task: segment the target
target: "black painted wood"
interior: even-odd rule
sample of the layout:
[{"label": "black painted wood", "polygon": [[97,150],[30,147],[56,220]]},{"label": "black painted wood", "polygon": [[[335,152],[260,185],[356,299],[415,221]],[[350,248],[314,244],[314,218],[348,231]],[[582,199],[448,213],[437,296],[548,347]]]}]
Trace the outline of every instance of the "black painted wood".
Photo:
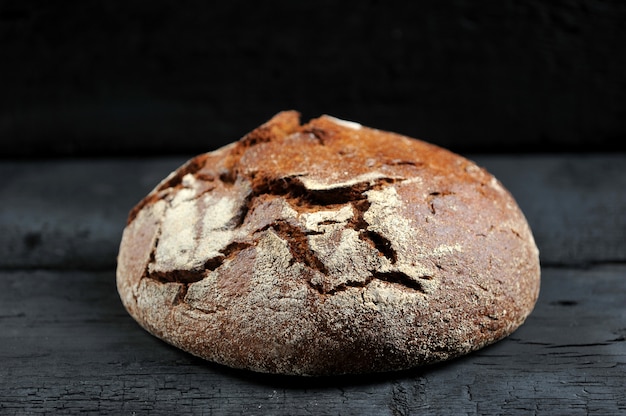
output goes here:
[{"label": "black painted wood", "polygon": [[530,221],[543,256],[542,290],[536,309],[524,325],[508,339],[465,357],[446,363],[400,373],[342,377],[312,378],[279,377],[233,370],[197,359],[160,341],[141,329],[123,309],[115,289],[115,255],[128,209],[185,158],[134,160],[78,160],[0,163],[0,315],[0,415],[8,414],[349,414],[396,415],[423,414],[626,414],[626,191],[626,155],[478,156],[473,158],[494,173],[512,191]]},{"label": "black painted wood", "polygon": [[626,412],[626,309],[624,305],[626,290],[626,266],[595,266],[587,270],[552,268],[544,269],[542,291],[538,305],[524,326],[507,339],[471,355],[446,363],[403,373],[314,379],[271,376],[233,370],[205,362],[167,345],[144,331],[125,312],[115,292],[114,272],[62,271],[13,271],[0,273],[0,399],[0,414],[50,413],[169,414],[346,414],[353,415],[466,414],[618,414]]}]

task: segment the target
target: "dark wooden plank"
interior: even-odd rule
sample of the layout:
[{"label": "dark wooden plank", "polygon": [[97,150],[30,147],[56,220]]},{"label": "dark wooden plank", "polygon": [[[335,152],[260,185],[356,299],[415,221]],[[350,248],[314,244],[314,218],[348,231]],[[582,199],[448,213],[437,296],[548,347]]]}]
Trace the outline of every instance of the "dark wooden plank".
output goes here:
[{"label": "dark wooden plank", "polygon": [[603,155],[542,155],[473,157],[475,161],[493,173],[512,193],[528,219],[540,251],[541,260],[543,265],[581,265],[603,262],[626,262],[626,154]]},{"label": "dark wooden plank", "polygon": [[171,347],[143,331],[123,310],[115,289],[113,272],[0,271],[0,414],[103,414],[348,414],[397,415],[420,414],[618,414],[626,412],[626,304],[626,265],[607,265],[585,269],[545,268],[539,303],[527,323],[509,338],[469,356],[447,363],[401,373],[352,377],[306,378],[277,377],[229,369],[202,361]]},{"label": "dark wooden plank", "polygon": [[184,162],[184,158],[142,160],[82,160],[19,162],[0,162],[0,202],[0,268],[110,268],[114,266],[120,239],[129,210],[162,179],[171,171]]},{"label": "dark wooden plank", "polygon": [[[154,186],[172,170],[184,162],[184,158],[140,160],[84,160],[51,162],[0,162],[0,175],[4,178],[0,187],[0,268],[114,268],[118,246],[128,211]],[[476,162],[492,171],[509,188],[525,213],[534,232],[544,265],[626,261],[626,169],[626,154],[585,156],[474,156]]]}]

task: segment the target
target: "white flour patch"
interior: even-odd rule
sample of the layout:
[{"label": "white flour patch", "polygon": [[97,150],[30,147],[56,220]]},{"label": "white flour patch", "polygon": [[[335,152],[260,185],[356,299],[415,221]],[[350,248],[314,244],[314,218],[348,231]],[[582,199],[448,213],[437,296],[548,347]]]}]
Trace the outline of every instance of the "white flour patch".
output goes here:
[{"label": "white flour patch", "polygon": [[448,255],[452,254],[455,252],[461,252],[463,251],[463,247],[459,244],[449,245],[445,245],[445,244],[437,247],[433,250],[432,254],[433,256]]},{"label": "white flour patch", "polygon": [[368,200],[371,204],[368,210],[364,214],[365,221],[369,224],[368,229],[381,235],[388,239],[391,243],[392,247],[399,255],[398,260],[402,260],[401,256],[404,251],[402,247],[409,247],[414,245],[416,230],[411,226],[411,221],[400,215],[400,209],[403,204],[399,197],[395,188],[390,186],[381,190],[371,190],[366,192]]},{"label": "white flour patch", "polygon": [[182,185],[187,188],[192,188],[197,182],[197,181],[194,176],[190,173],[184,175],[181,181]]},{"label": "white flour patch", "polygon": [[328,210],[302,214],[300,218],[303,220],[305,228],[310,231],[323,232],[329,228],[344,224],[354,216],[354,213],[351,205],[347,205],[338,210]]},{"label": "white flour patch", "polygon": [[[389,178],[389,175],[375,171],[374,172],[370,172],[356,176],[346,181],[321,181],[318,179],[307,177],[300,178],[301,183],[308,189],[314,191],[330,190],[340,188],[348,188],[360,183],[373,183],[376,179]],[[348,172],[343,173],[348,176]]]},{"label": "white flour patch", "polygon": [[172,202],[172,206],[167,209],[161,226],[161,233],[159,241],[155,254],[155,263],[150,267],[156,271],[168,271],[174,269],[181,269],[189,266],[192,261],[196,244],[195,237],[198,220],[198,212],[196,201],[180,201],[178,197],[182,192],[180,192]]},{"label": "white flour patch", "polygon": [[358,130],[362,128],[362,125],[356,122],[344,120],[332,116],[326,115],[323,117],[329,120],[338,125],[349,128],[354,130]]},{"label": "white flour patch", "polygon": [[[201,268],[208,259],[221,256],[220,251],[233,241],[236,232],[227,227],[238,213],[239,202],[234,199],[226,197],[217,198],[208,194],[200,199],[191,199],[195,194],[195,190],[184,188],[179,191],[171,202],[171,206],[166,210],[161,229],[160,240],[155,252],[155,262],[150,266],[150,270],[156,272],[165,272],[175,270],[191,270]],[[199,204],[202,204],[203,215],[200,215]]]},{"label": "white flour patch", "polygon": [[216,198],[209,194],[207,194],[203,199],[206,211],[203,220],[203,234],[225,227],[237,214],[240,208],[239,202],[232,198],[224,197]]},{"label": "white flour patch", "polygon": [[380,268],[381,259],[386,259],[378,255],[377,251],[370,245],[360,239],[358,232],[352,229],[337,229],[327,233],[309,236],[309,245],[323,263],[327,270],[333,286],[340,285],[349,281],[354,282],[363,282],[371,275],[370,271]]}]

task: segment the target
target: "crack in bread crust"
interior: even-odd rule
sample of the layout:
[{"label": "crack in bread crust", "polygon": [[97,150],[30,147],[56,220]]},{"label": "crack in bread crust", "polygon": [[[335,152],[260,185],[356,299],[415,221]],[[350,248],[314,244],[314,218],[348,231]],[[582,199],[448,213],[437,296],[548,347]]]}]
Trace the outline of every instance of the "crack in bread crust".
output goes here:
[{"label": "crack in bread crust", "polygon": [[[328,277],[332,273],[309,244],[309,237],[313,235],[324,235],[327,229],[336,229],[338,225],[356,231],[359,239],[375,249],[377,255],[386,258],[391,265],[397,263],[397,255],[389,239],[380,233],[368,229],[369,225],[363,218],[371,204],[367,199],[367,191],[379,190],[405,179],[382,177],[367,181],[320,190],[307,188],[299,179],[301,175],[278,178],[261,177],[257,175],[249,175],[245,177],[233,177],[229,174],[222,174],[219,178],[211,177],[211,182],[220,181],[227,187],[239,183],[250,183],[252,190],[247,196],[228,225],[231,231],[243,230],[243,234],[218,251],[218,255],[205,260],[201,267],[189,268],[176,268],[165,271],[154,271],[150,265],[155,263],[159,238],[154,247],[144,276],[165,283],[182,283],[186,285],[200,281],[227,261],[234,259],[241,250],[254,245],[258,242],[258,234],[270,229],[280,238],[287,242],[292,256],[292,263],[297,262]],[[335,293],[350,287],[363,287],[376,279],[403,285],[407,288],[425,293],[419,282],[399,270],[377,270],[377,268],[367,268],[365,279],[351,279],[334,284],[326,279],[324,283],[314,283],[308,280],[309,285],[322,295]],[[248,228],[246,218],[257,207],[259,198],[270,199],[282,199],[298,214],[289,220],[277,219],[258,229]],[[323,220],[316,226],[323,231],[307,230],[300,218],[301,215],[326,209],[329,213],[336,212],[347,207],[351,209],[352,215],[349,221],[342,222],[329,219]],[[184,188],[182,179],[176,176],[188,175],[201,169],[196,163],[186,165],[180,174],[169,179],[159,187],[158,192],[168,192],[169,205],[167,209],[174,209],[171,202],[177,192]],[[202,193],[190,196],[188,200],[196,200],[215,188],[215,184],[212,188],[202,187]],[[212,215],[209,211],[204,215]]]},{"label": "crack in bread crust", "polygon": [[[170,222],[169,218],[175,216],[175,202],[184,191],[190,193],[184,202],[188,210],[181,212],[180,216],[213,215],[209,206],[205,208],[190,206],[215,192],[227,199],[229,190],[236,188],[250,188],[227,222],[213,231],[221,235],[229,233],[222,248],[216,244],[211,256],[200,259],[193,256],[202,256],[194,252],[191,256],[197,261],[171,267],[159,267],[159,252],[164,250],[155,244],[144,276],[165,283],[171,282],[189,284],[199,281],[228,261],[235,259],[240,250],[258,244],[258,235],[269,228],[288,244],[294,262],[298,262],[326,277],[318,283],[308,281],[309,286],[321,294],[332,294],[349,287],[362,287],[373,279],[392,281],[409,289],[426,293],[419,280],[431,278],[429,274],[411,276],[395,266],[399,259],[391,240],[381,232],[373,230],[364,218],[371,205],[367,192],[382,190],[406,180],[402,175],[391,173],[369,172],[351,179],[322,182],[309,178],[308,170],[279,176],[266,169],[247,169],[240,161],[257,146],[294,135],[294,129],[280,130],[265,126],[253,132],[229,149],[223,168],[212,169],[210,157],[201,155],[191,160],[163,181],[131,214],[130,222],[139,210],[157,198],[170,201],[159,231],[160,235]],[[338,238],[345,237],[343,245],[335,247],[352,256],[362,258],[373,257],[381,261],[359,260],[363,265],[350,269],[327,266],[310,243],[315,240],[320,247],[328,245],[328,232]],[[258,201],[281,199],[292,212],[290,218],[269,218],[263,226],[255,228],[249,218],[257,209],[262,210],[264,205]],[[337,212],[347,207],[353,211],[349,221],[339,222],[329,218],[316,225],[317,231],[307,230],[301,218],[306,214],[321,211]],[[180,233],[187,232],[194,240],[211,239],[216,236],[200,228],[201,218],[195,217],[186,224],[176,227]],[[303,128],[299,135],[314,134],[317,146],[327,146],[334,136],[319,128]],[[342,229],[355,231],[359,241],[350,241],[349,236],[337,231]],[[404,161],[389,166],[415,166],[421,163]],[[189,256],[190,247],[179,252],[178,257]],[[284,136],[277,137],[277,131]]]},{"label": "crack in bread crust", "polygon": [[[286,243],[291,253],[291,263],[300,263],[315,273],[306,273],[308,286],[322,295],[333,294],[351,287],[364,287],[375,279],[400,285],[409,290],[427,294],[436,282],[436,276],[445,269],[437,259],[429,265],[407,261],[407,256],[398,253],[414,231],[409,221],[402,219],[396,186],[403,183],[420,183],[420,177],[406,176],[407,172],[415,176],[415,167],[424,168],[425,161],[408,159],[404,156],[373,163],[370,157],[363,162],[368,166],[386,166],[387,172],[371,170],[347,178],[323,180],[311,177],[311,171],[304,169],[279,174],[262,166],[248,166],[243,160],[263,145],[292,140],[305,140],[310,134],[314,148],[331,148],[336,135],[319,127],[287,125],[279,127],[270,123],[259,128],[224,150],[218,163],[208,154],[197,156],[167,178],[131,212],[130,221],[148,204],[161,198],[169,202],[159,230],[159,238],[169,223],[167,218],[187,215],[193,217],[177,230],[187,232],[196,242],[187,242],[199,246],[203,241],[222,240],[210,247],[209,255],[193,252],[191,262],[159,268],[160,238],[156,240],[144,276],[165,283],[191,284],[201,280],[227,262],[235,260],[242,249],[257,246],[261,234],[270,230]],[[200,207],[190,206],[217,192],[219,201],[227,201],[233,192],[239,196],[231,213],[218,215],[231,215],[214,228],[202,229],[202,216],[210,218],[214,213],[211,206]],[[451,190],[427,192],[424,201],[431,214],[436,214],[434,199],[456,194]],[[176,215],[176,202],[185,191],[187,211]],[[327,212],[327,217],[316,224],[307,224],[312,213]],[[340,148],[335,154],[342,160],[352,157],[354,150]],[[354,267],[344,267],[340,264],[326,264],[334,257],[341,257],[345,263],[354,263]],[[351,217],[338,220],[332,216],[345,209],[350,209]],[[401,221],[385,225],[386,217],[397,216]],[[188,256],[191,247],[178,253],[179,257]],[[373,203],[378,204],[376,213],[370,210]],[[276,211],[276,205],[282,205],[282,211]],[[257,217],[265,217],[260,223]],[[388,205],[392,199],[395,205]],[[310,276],[317,276],[314,282]]]}]

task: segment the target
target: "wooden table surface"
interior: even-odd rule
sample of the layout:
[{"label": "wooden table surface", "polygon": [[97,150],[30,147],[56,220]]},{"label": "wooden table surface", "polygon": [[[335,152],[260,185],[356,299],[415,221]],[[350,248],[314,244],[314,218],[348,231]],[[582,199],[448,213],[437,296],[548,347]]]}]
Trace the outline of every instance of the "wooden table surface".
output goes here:
[{"label": "wooden table surface", "polygon": [[0,161],[0,317],[0,415],[23,414],[108,414],[131,415],[158,414],[284,414],[399,415],[520,414],[607,415],[626,414],[626,154],[604,155],[469,155],[497,176],[513,194],[529,220],[542,255],[542,290],[537,306],[525,324],[507,339],[470,355],[449,362],[399,373],[319,378],[280,377],[234,370],[200,360],[160,341],[141,329],[123,309],[115,289],[115,257],[128,210],[160,180],[183,162],[185,158],[141,159]]}]

